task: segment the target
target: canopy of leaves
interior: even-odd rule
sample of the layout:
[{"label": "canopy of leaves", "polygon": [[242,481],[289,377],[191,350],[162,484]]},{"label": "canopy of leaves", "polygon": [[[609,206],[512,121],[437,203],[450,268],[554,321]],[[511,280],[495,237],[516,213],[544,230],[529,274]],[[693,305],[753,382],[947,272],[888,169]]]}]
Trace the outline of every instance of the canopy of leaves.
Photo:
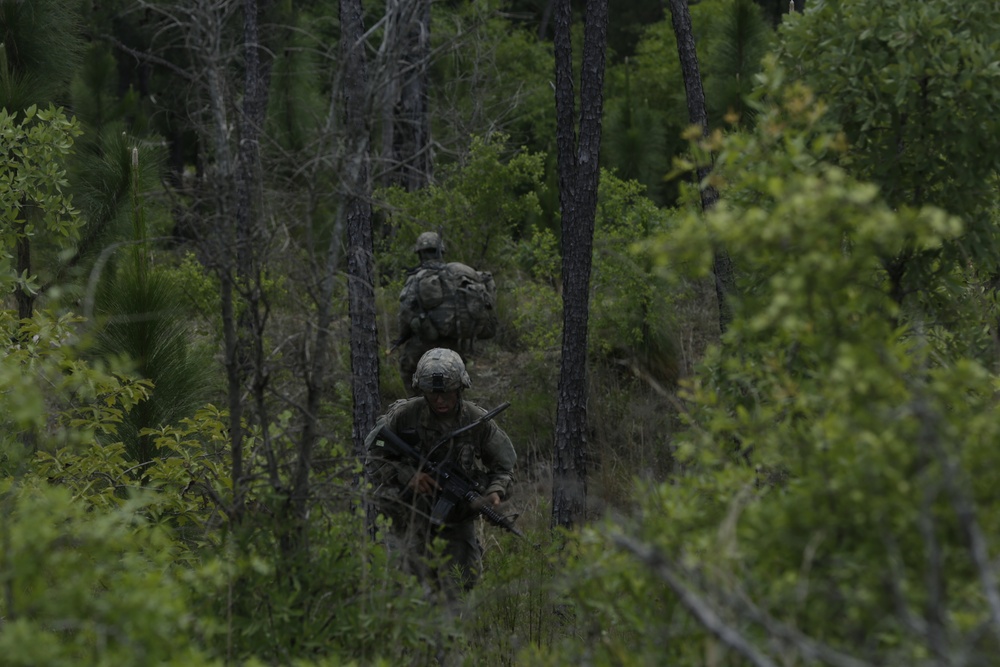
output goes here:
[{"label": "canopy of leaves", "polygon": [[858,177],[878,184],[891,206],[934,204],[966,218],[969,227],[950,261],[973,261],[982,271],[995,272],[998,244],[996,221],[990,212],[998,197],[994,179],[1000,164],[1000,121],[995,110],[1000,106],[1000,67],[995,46],[1000,38],[1000,4],[954,0],[931,0],[924,2],[851,0],[810,4],[804,14],[793,16],[780,28],[776,51],[794,79],[807,83],[830,107],[832,117],[842,125],[852,148],[844,163]]},{"label": "canopy of leaves", "polygon": [[[0,2],[6,36],[0,93],[62,95],[71,76],[75,120],[27,103],[0,112],[0,140],[8,160],[0,171],[0,294],[52,280],[51,298],[28,319],[0,312],[2,453],[2,655],[13,664],[433,664],[452,649],[478,664],[993,664],[1000,608],[996,577],[998,503],[989,472],[997,467],[996,127],[997,11],[990,2],[810,2],[771,41],[752,2],[709,0],[691,6],[711,121],[738,120],[689,147],[681,135],[688,119],[670,22],[623,26],[636,55],[608,71],[606,134],[590,297],[590,507],[595,523],[549,552],[484,534],[488,573],[457,619],[397,568],[364,519],[359,465],[350,452],[350,381],[339,237],[347,138],[339,133],[337,6],[316,1],[268,3],[261,25],[273,71],[254,203],[261,276],[236,285],[234,302],[193,258],[170,274],[174,249],[146,242],[156,229],[187,229],[191,238],[231,223],[224,158],[238,155],[243,65],[243,3],[116,1],[90,4],[87,59],[31,87],[73,40],[37,49],[70,27],[53,2]],[[391,307],[418,232],[441,230],[452,258],[495,272],[506,330],[484,363],[495,392],[516,401],[508,430],[523,456],[515,511],[524,526],[544,516],[560,321],[558,214],[551,202],[553,124],[550,47],[514,9],[542,13],[544,2],[433,2],[430,116],[436,182],[421,191],[377,193],[384,222],[376,256],[385,277],[377,296]],[[210,405],[193,411],[200,371],[222,368],[185,352],[194,332],[178,295],[226,312],[230,326],[255,337],[249,354],[216,355],[235,371],[229,410]],[[725,248],[739,271],[731,325],[719,343],[695,355],[684,307],[714,308],[701,294],[717,251]],[[80,333],[93,325],[68,312],[94,257],[86,248],[112,255],[94,311],[107,318],[102,359],[95,359]],[[723,195],[713,212],[696,212],[697,189],[660,181],[672,156],[684,152],[678,172],[712,162],[711,184]],[[11,255],[26,238],[45,250],[30,270],[15,271]],[[366,1],[374,54],[384,5]],[[205,318],[204,341],[222,340],[219,314]],[[131,165],[132,139],[121,132],[142,132],[139,175]],[[119,352],[132,369],[155,383],[116,371]],[[170,158],[162,184],[152,153]],[[303,472],[309,483],[290,494],[288,481]],[[316,364],[320,351],[344,358],[336,364]],[[136,437],[158,455],[135,456]]]},{"label": "canopy of leaves", "polygon": [[[584,577],[575,596],[582,614],[600,626],[628,628],[609,635],[599,651],[609,658],[666,659],[675,664],[704,664],[691,633],[706,633],[712,651],[731,651],[758,664],[796,654],[803,660],[912,664],[926,656],[990,655],[996,650],[995,635],[976,630],[993,622],[997,588],[988,557],[999,546],[989,530],[1000,508],[987,480],[975,472],[997,466],[996,379],[983,365],[942,345],[920,320],[906,320],[890,298],[881,257],[907,244],[929,252],[963,233],[962,221],[937,208],[891,207],[872,185],[856,181],[829,160],[846,147],[808,90],[792,86],[782,94],[772,89],[755,132],[708,140],[720,157],[713,179],[723,193],[718,207],[706,215],[690,215],[650,248],[666,270],[709,271],[713,248],[722,244],[745,271],[732,326],[684,391],[686,429],[674,440],[682,472],[668,484],[638,486],[643,510],[634,522],[610,522],[582,536],[581,566],[602,576]],[[975,329],[985,323],[971,314],[965,325]]]},{"label": "canopy of leaves", "polygon": [[[393,261],[399,262],[397,270],[417,263],[412,248],[417,236],[424,231],[437,231],[445,242],[447,260],[464,262],[480,270],[496,271],[511,264],[510,240],[520,232],[519,227],[539,213],[539,191],[542,187],[542,156],[508,148],[505,135],[496,135],[488,139],[474,138],[469,154],[464,163],[453,167],[439,176],[439,183],[417,192],[409,193],[396,186],[375,195],[384,201],[383,206],[398,233],[392,244]],[[383,270],[392,264],[385,262]]]}]

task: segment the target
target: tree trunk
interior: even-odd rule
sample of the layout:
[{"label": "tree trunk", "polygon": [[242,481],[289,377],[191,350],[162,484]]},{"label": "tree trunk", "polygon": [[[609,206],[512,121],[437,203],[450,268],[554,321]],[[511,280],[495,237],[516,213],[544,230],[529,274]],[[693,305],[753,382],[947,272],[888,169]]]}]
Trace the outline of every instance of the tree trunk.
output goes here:
[{"label": "tree trunk", "polygon": [[[672,17],[672,25],[675,33],[685,89],[690,122],[701,127],[703,135],[707,135],[708,129],[706,104],[687,0],[668,0]],[[713,263],[716,294],[718,302],[720,332],[724,333],[733,319],[727,296],[735,290],[735,279],[731,260],[725,249],[718,249],[714,256]],[[701,199],[703,210],[708,211],[714,206],[718,199],[718,193],[710,184],[701,188]],[[702,183],[711,171],[711,165],[700,165],[697,171],[698,183]]]},{"label": "tree trunk", "polygon": [[428,97],[431,17],[429,0],[388,0],[386,14],[387,26],[384,47],[390,78],[384,103],[383,153],[386,163],[383,181],[388,184],[396,184],[408,191],[414,191],[429,184],[432,173],[430,146],[430,130]]},{"label": "tree trunk", "polygon": [[272,59],[261,43],[259,33],[259,16],[263,15],[273,0],[244,0],[244,89],[242,114],[240,120],[240,141],[238,155],[239,168],[236,191],[237,249],[237,270],[252,280],[259,268],[259,262],[256,256],[261,244],[260,213],[260,137],[266,115],[271,75]]},{"label": "tree trunk", "polygon": [[570,0],[558,0],[555,14],[555,55],[558,163],[562,217],[563,336],[553,466],[553,490],[552,525],[570,528],[585,518],[586,494],[587,349],[588,345],[589,290],[593,241],[599,179],[599,160],[608,15],[608,0],[588,0],[586,6],[581,82],[579,140],[576,135],[571,31],[572,13]]},{"label": "tree trunk", "polygon": [[215,218],[207,228],[205,242],[202,248],[202,261],[216,272],[220,281],[220,304],[223,333],[224,361],[227,382],[228,434],[230,440],[232,494],[231,505],[225,508],[234,524],[241,520],[245,493],[243,450],[245,434],[243,428],[244,406],[242,399],[244,373],[237,326],[238,298],[234,248],[236,244],[235,226],[232,222],[236,215],[236,179],[234,162],[228,136],[229,121],[227,116],[222,51],[221,45],[216,37],[221,31],[225,18],[222,12],[208,9],[191,24],[191,53],[198,61],[206,63],[203,75],[209,122],[204,131],[206,143],[211,145],[216,177],[215,186],[210,191]]},{"label": "tree trunk", "polygon": [[351,353],[353,408],[353,441],[356,455],[363,459],[365,435],[373,428],[380,409],[378,343],[374,285],[374,261],[371,200],[371,187],[368,164],[369,138],[367,92],[367,68],[364,51],[361,0],[340,0],[341,37],[344,68],[343,93],[348,168],[346,202],[349,309],[351,325]]}]

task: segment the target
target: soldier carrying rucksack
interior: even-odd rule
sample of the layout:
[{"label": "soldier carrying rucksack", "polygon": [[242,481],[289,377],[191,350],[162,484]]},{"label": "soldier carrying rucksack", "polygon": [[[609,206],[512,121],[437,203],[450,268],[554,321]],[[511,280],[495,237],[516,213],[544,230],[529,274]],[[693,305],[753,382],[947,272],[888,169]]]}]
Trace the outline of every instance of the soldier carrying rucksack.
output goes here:
[{"label": "soldier carrying rucksack", "polygon": [[459,262],[444,262],[444,245],[439,234],[425,231],[418,238],[413,249],[420,259],[420,265],[409,272],[400,296],[399,335],[394,345],[402,347],[399,363],[404,387],[410,388],[418,359],[431,348],[449,348],[464,356],[473,350],[474,341],[493,338],[497,328],[495,283],[490,272],[479,271]]}]

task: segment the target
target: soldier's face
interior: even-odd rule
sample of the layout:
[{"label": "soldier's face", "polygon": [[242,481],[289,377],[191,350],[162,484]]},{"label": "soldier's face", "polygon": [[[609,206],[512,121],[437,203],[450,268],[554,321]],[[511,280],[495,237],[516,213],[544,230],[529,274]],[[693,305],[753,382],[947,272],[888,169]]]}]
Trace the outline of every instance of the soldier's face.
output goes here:
[{"label": "soldier's face", "polygon": [[451,414],[456,408],[458,401],[458,391],[452,391],[450,392],[425,392],[424,396],[433,414],[444,416]]}]

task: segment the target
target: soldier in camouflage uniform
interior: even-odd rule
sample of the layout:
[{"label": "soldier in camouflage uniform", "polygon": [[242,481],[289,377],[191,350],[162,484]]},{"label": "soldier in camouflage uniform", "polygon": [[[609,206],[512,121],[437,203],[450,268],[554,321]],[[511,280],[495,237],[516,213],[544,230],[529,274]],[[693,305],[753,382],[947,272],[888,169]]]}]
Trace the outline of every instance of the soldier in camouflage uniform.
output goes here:
[{"label": "soldier in camouflage uniform", "polygon": [[[481,572],[481,548],[476,535],[476,512],[458,507],[441,527],[435,527],[429,522],[437,485],[432,477],[388,452],[377,436],[384,425],[434,462],[449,460],[459,463],[465,472],[481,484],[485,501],[495,507],[508,498],[513,480],[516,455],[510,439],[493,420],[488,420],[430,451],[433,445],[452,432],[474,422],[485,414],[485,410],[462,398],[462,391],[472,385],[461,356],[451,350],[436,347],[422,356],[412,377],[412,385],[421,395],[393,403],[366,439],[368,469],[375,487],[375,494],[380,510],[392,519],[388,545],[402,560],[405,568],[433,588],[453,598],[459,590],[469,590],[477,581]],[[437,539],[443,544],[442,561],[431,558]]]},{"label": "soldier in camouflage uniform", "polygon": [[401,303],[398,320],[399,330],[398,340],[402,341],[399,358],[399,368],[404,387],[410,396],[418,395],[411,387],[411,381],[419,360],[431,348],[446,348],[459,352],[460,344],[458,339],[440,336],[433,340],[425,340],[421,337],[419,325],[414,324],[414,304],[405,302],[402,295],[413,294],[410,283],[415,280],[419,270],[427,268],[440,268],[444,266],[443,258],[445,250],[444,244],[439,234],[431,231],[421,233],[416,240],[413,250],[420,260],[420,265],[409,272],[401,294]]}]

